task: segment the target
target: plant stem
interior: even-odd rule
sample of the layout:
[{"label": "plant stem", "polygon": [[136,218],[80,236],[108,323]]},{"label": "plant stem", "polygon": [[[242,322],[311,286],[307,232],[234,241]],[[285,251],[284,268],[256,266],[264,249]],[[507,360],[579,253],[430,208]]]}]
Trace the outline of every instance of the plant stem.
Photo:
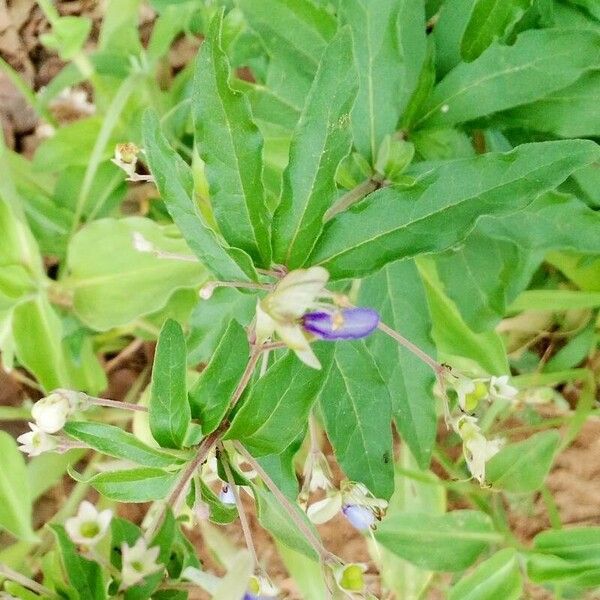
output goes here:
[{"label": "plant stem", "polygon": [[372,177],[358,185],[343,196],[331,207],[326,211],[323,217],[323,222],[325,223],[333,218],[339,213],[344,211],[357,202],[361,200],[369,194],[382,186],[382,181],[376,177]]},{"label": "plant stem", "polygon": [[31,579],[26,577],[4,564],[0,563],[0,576],[15,582],[22,586],[39,594],[54,598],[57,596],[51,590]]},{"label": "plant stem", "polygon": [[[256,550],[252,538],[250,527],[244,507],[239,494],[239,489],[235,483],[231,469],[227,459],[222,461],[223,467],[227,477],[228,484],[233,492],[240,519],[240,522],[247,547],[251,554],[254,564],[255,569],[258,568],[259,564]],[[222,454],[226,455],[226,452],[222,444],[219,441],[219,448]]]},{"label": "plant stem", "polygon": [[126,410],[133,411],[144,412],[148,412],[148,408],[142,405],[126,402],[112,400],[103,398],[93,397],[86,394],[84,399],[91,404],[101,406]]},{"label": "plant stem", "polygon": [[323,546],[322,542],[300,517],[297,512],[298,510],[281,491],[258,462],[239,442],[234,442],[235,447],[258,474],[267,487],[286,511],[299,530],[314,549],[322,563],[327,563],[332,561],[339,562],[339,560]]},{"label": "plant stem", "polygon": [[255,346],[252,350],[247,366],[237,386],[232,395],[230,403],[229,410],[233,409],[239,400],[248,384],[256,366],[258,360],[263,350],[261,346]]}]

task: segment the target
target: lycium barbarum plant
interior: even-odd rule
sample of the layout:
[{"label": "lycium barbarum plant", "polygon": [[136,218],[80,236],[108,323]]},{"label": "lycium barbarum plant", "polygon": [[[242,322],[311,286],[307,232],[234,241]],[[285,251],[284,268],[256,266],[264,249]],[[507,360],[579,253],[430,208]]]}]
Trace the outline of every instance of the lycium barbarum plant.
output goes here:
[{"label": "lycium barbarum plant", "polygon": [[[39,41],[67,65],[45,88],[32,92],[7,62],[0,66],[33,107],[41,142],[31,163],[0,140],[0,343],[3,366],[31,397],[20,407],[0,407],[0,418],[29,421],[29,430],[14,439],[0,434],[0,598],[87,600],[183,600],[201,595],[219,600],[322,599],[523,598],[535,584],[560,598],[579,598],[600,588],[599,528],[566,526],[547,478],[557,453],[566,449],[595,410],[597,359],[598,176],[600,17],[594,3],[577,0],[533,1],[365,0],[108,1],[102,23],[61,11],[64,4],[38,0],[48,28]],[[548,515],[549,528],[525,539],[513,516],[524,508]],[[32,519],[34,502],[53,485],[62,501],[45,524]],[[137,377],[122,399],[109,398],[121,366]]]}]

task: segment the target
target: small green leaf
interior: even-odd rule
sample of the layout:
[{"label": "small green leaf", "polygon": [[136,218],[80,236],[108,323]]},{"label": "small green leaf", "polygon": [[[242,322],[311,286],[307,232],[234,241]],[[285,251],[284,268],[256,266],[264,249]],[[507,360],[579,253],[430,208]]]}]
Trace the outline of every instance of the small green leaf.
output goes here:
[{"label": "small green leaf", "polygon": [[191,419],[191,411],[187,396],[186,371],[186,347],[184,335],[180,325],[175,321],[169,319],[165,323],[160,333],[156,350],[152,374],[151,393],[149,408],[149,422],[153,437],[162,447],[173,448],[181,448]]},{"label": "small green leaf", "polygon": [[102,423],[69,421],[63,428],[67,435],[88,445],[92,448],[106,455],[125,460],[129,460],[144,466],[153,467],[166,467],[178,462],[176,458],[148,446],[133,435],[115,426]]},{"label": "small green leaf", "polygon": [[106,597],[106,586],[102,574],[102,570],[99,564],[83,557],[78,554],[77,549],[66,533],[65,529],[60,525],[51,524],[50,526],[54,533],[57,540],[63,566],[72,587],[76,589],[80,600],[104,600]]},{"label": "small green leaf", "polygon": [[251,259],[241,250],[229,247],[207,226],[194,199],[194,182],[190,168],[169,144],[160,130],[159,120],[156,114],[148,110],[144,115],[143,123],[144,143],[149,166],[169,213],[181,231],[191,250],[198,256],[202,263],[220,279],[227,281],[237,280],[246,281],[257,278]]},{"label": "small green leaf", "polygon": [[[88,483],[102,495],[109,499],[124,502],[146,502],[156,500],[163,500],[168,494],[177,480],[178,474],[167,472],[161,469],[147,467],[124,470],[102,472],[85,481]],[[80,481],[84,480],[75,473],[70,471],[71,476]]]},{"label": "small green leaf", "polygon": [[216,220],[224,237],[231,245],[242,249],[264,266],[270,266],[270,241],[269,222],[262,179],[262,162],[263,140],[252,118],[249,102],[243,94],[232,89],[229,84],[230,68],[227,56],[222,47],[222,13],[213,18],[197,62],[194,107],[194,121],[200,154],[205,163],[206,175],[210,186],[211,200]]},{"label": "small green leaf", "polygon": [[[252,487],[258,506],[258,517],[260,524],[276,538],[280,542],[290,548],[299,552],[312,559],[318,558],[315,551],[303,534],[299,530],[284,508],[271,493],[257,486]],[[308,519],[305,513],[298,508],[295,508],[296,515],[305,523],[307,529],[312,530],[318,538],[315,527]]]},{"label": "small green leaf", "polygon": [[335,173],[341,160],[349,153],[351,145],[350,113],[358,89],[353,59],[350,29],[345,28],[339,32],[327,48],[324,54],[292,139],[289,163],[284,173],[281,201],[275,213],[272,231],[273,239],[274,259],[293,269],[303,264],[323,226],[322,218],[336,196]]},{"label": "small green leaf", "polygon": [[392,415],[390,395],[372,355],[363,343],[338,342],[333,349],[333,359],[319,395],[320,405],[324,419],[327,435],[333,447],[338,462],[349,480],[363,482],[376,497],[389,499],[394,489],[393,450],[391,425]]},{"label": "small green leaf", "polygon": [[293,353],[289,352],[277,361],[253,387],[248,396],[235,416],[224,438],[238,440],[256,457],[281,452],[294,440],[306,425],[308,414],[323,382],[323,375],[321,371],[306,367]]},{"label": "small green leaf", "polygon": [[489,153],[475,158],[444,162],[427,170],[411,188],[386,187],[373,193],[347,211],[339,215],[327,224],[307,264],[319,264],[328,269],[333,278],[356,277],[372,272],[389,262],[425,253],[440,252],[460,242],[472,229],[477,218],[487,214],[503,215],[522,209],[543,192],[555,188],[575,170],[597,160],[600,153],[599,147],[593,142],[585,140],[569,140],[552,142],[525,144],[508,153]]},{"label": "small green leaf", "polygon": [[487,463],[486,472],[486,478],[493,487],[516,493],[533,492],[542,486],[551,466],[560,441],[560,434],[556,431],[540,432],[521,442],[507,445]]},{"label": "small green leaf", "polygon": [[484,513],[468,510],[458,510],[438,516],[422,513],[400,513],[384,520],[375,534],[376,540],[395,554],[423,568],[440,571],[460,571],[471,565],[490,544],[498,542],[502,539],[500,535],[494,532],[491,521]]},{"label": "small green leaf", "polygon": [[474,60],[493,42],[504,35],[523,15],[532,4],[534,0],[477,0],[474,5],[461,41],[461,53],[466,62],[470,62]]},{"label": "small green leaf", "polygon": [[0,471],[0,527],[18,538],[30,542],[38,540],[32,528],[32,497],[25,461],[14,440],[8,433],[0,430],[0,454],[2,458],[2,467]]},{"label": "small green leaf", "polygon": [[514,549],[507,548],[498,552],[481,564],[472,572],[463,577],[460,581],[451,588],[447,600],[496,600],[500,598],[504,600],[518,600],[522,598],[523,588],[523,582],[518,557]]},{"label": "small green leaf", "polygon": [[200,420],[203,434],[207,435],[215,430],[219,426],[229,407],[232,395],[240,380],[247,364],[249,357],[249,349],[246,331],[237,321],[231,320],[207,367],[203,370],[195,385],[190,391],[190,400],[192,415]]}]

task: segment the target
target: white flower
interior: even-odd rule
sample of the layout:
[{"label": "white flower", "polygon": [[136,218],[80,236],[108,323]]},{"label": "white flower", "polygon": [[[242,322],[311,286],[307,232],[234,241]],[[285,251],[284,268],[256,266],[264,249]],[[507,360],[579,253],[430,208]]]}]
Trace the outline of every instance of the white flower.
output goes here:
[{"label": "white flower", "polygon": [[68,87],[61,91],[59,95],[50,103],[53,108],[67,108],[80,115],[92,115],[95,113],[96,109],[95,105],[88,101],[87,94],[84,90]]},{"label": "white flower", "polygon": [[37,401],[33,406],[31,412],[32,416],[40,430],[49,433],[55,433],[62,429],[66,422],[67,418],[71,412],[71,407],[68,398],[59,393],[53,393],[48,396]]},{"label": "white flower", "polygon": [[464,415],[458,419],[455,425],[455,430],[459,434],[463,441],[463,453],[469,470],[473,477],[482,484],[485,482],[485,470],[487,461],[491,459],[501,448],[503,444],[503,440],[499,439],[487,440],[483,434],[474,417],[468,415]]},{"label": "white flower", "polygon": [[492,376],[490,380],[489,389],[489,394],[491,399],[496,399],[511,400],[518,394],[518,389],[509,384],[509,375],[502,375],[504,376],[496,377]]},{"label": "white flower", "polygon": [[219,494],[219,498],[222,503],[228,505],[232,506],[236,505],[236,500],[234,492],[232,488],[228,484],[224,484]]},{"label": "white flower", "polygon": [[55,438],[39,428],[35,423],[28,423],[31,431],[21,435],[17,438],[17,442],[22,445],[18,449],[30,456],[37,456],[45,452],[54,450],[57,446],[57,442]]},{"label": "white flower", "polygon": [[319,490],[328,491],[334,487],[331,481],[332,475],[326,458],[321,451],[312,451],[307,458],[305,464],[303,473],[304,481],[302,491],[303,495],[307,497],[309,492],[315,492]]},{"label": "white flower", "polygon": [[70,538],[74,543],[88,546],[94,546],[104,537],[108,530],[113,514],[109,509],[99,512],[94,505],[87,501],[82,501],[79,507],[77,515],[66,520],[65,524],[65,528]]},{"label": "white flower", "polygon": [[258,343],[263,343],[275,333],[304,363],[313,368],[319,369],[321,365],[318,359],[312,350],[307,336],[299,320],[308,310],[315,308],[329,278],[328,272],[323,267],[312,267],[308,269],[299,269],[291,272],[281,279],[273,291],[257,303],[256,320],[256,331]]},{"label": "white flower", "polygon": [[161,569],[163,567],[156,562],[161,549],[157,546],[148,549],[146,540],[141,536],[131,548],[126,542],[122,546],[122,576],[121,589],[126,589],[137,583],[147,576]]}]

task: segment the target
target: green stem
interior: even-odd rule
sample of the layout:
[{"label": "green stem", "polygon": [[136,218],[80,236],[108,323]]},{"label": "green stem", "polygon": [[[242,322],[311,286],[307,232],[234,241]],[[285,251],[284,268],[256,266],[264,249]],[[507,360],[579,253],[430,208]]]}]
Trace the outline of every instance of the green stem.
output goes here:
[{"label": "green stem", "polygon": [[326,212],[323,217],[323,222],[325,223],[333,218],[338,214],[346,210],[351,206],[361,200],[369,194],[377,189],[381,186],[382,181],[373,177],[372,177],[358,185],[343,196],[331,207]]},{"label": "green stem", "polygon": [[24,587],[41,595],[53,598],[57,598],[57,595],[47,588],[33,580],[24,576],[5,565],[0,563],[0,576],[15,582]]}]

